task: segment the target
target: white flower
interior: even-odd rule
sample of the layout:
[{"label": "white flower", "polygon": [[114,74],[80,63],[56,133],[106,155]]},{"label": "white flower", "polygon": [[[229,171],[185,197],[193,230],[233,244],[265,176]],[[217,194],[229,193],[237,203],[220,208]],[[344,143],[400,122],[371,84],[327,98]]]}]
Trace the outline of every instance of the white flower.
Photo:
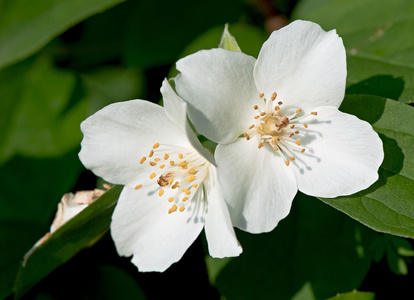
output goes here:
[{"label": "white flower", "polygon": [[303,21],[295,21],[286,27],[274,32],[264,44],[257,59],[242,53],[218,49],[200,51],[177,62],[177,68],[181,73],[176,79],[177,92],[188,103],[189,117],[198,131],[218,144],[215,154],[218,167],[218,175],[234,226],[253,233],[270,231],[289,213],[292,201],[298,190],[311,196],[330,197],[352,194],[368,187],[379,178],[377,172],[383,158],[382,142],[369,124],[351,115],[340,112],[338,108],[343,100],[346,80],[346,57],[343,43],[334,30],[325,33],[316,23]]},{"label": "white flower", "polygon": [[173,263],[179,260],[204,227],[210,252],[213,257],[238,256],[242,251],[234,232],[226,205],[218,181],[212,155],[204,149],[187,123],[187,105],[175,93],[166,79],[161,88],[164,100],[164,108],[143,100],[133,100],[110,105],[99,111],[82,123],[81,128],[84,135],[80,157],[83,164],[97,175],[112,183],[125,185],[112,217],[111,231],[118,253],[124,256],[133,255],[132,262],[142,271],[164,271]]}]

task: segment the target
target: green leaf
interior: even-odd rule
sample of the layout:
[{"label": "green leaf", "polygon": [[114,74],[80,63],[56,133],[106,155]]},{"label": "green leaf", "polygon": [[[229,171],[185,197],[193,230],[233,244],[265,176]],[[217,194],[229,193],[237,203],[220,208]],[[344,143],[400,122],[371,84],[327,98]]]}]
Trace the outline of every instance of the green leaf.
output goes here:
[{"label": "green leaf", "polygon": [[[163,1],[158,5],[153,5],[153,0],[142,0],[136,2],[136,6],[132,11],[132,17],[127,25],[124,59],[127,65],[145,68],[173,64],[184,48],[188,44],[204,32],[215,26],[221,26],[220,35],[223,30],[222,28],[223,24],[238,21],[242,15],[243,1],[237,0],[229,0],[224,4],[221,0],[199,1],[187,0]],[[215,43],[214,47],[218,47],[219,37]]]},{"label": "green leaf", "polygon": [[337,294],[337,295],[326,300],[374,300],[375,298],[375,294],[370,292],[365,292],[354,291],[350,292],[341,294]]},{"label": "green leaf", "polygon": [[37,0],[35,6],[31,0],[2,0],[0,3],[0,69],[27,57],[37,51],[52,39],[70,27],[88,17],[123,1],[124,0],[68,0],[64,1],[54,0]]},{"label": "green leaf", "polygon": [[54,67],[50,58],[43,52],[42,55],[0,71],[0,96],[2,100],[0,105],[2,109],[6,120],[0,123],[0,129],[3,137],[0,141],[0,164],[16,153],[31,157],[56,157],[78,146],[82,137],[79,127],[80,122],[87,116],[88,100],[73,94],[77,83],[76,77],[72,72],[60,70]]},{"label": "green leaf", "polygon": [[119,195],[123,186],[114,186],[93,203],[86,208],[51,235],[50,238],[34,250],[21,267],[15,282],[14,289],[16,297],[19,298],[23,295],[38,282],[56,268],[67,261],[81,250],[95,242],[98,238],[108,230],[112,213],[115,207]]},{"label": "green leaf", "polygon": [[340,109],[345,112],[353,114],[371,123],[373,127],[379,134],[383,142],[385,157],[379,171],[379,180],[367,189],[350,196],[340,197],[333,199],[320,199],[345,213],[371,228],[375,230],[400,236],[414,238],[414,131],[414,108],[398,102],[374,96],[352,95],[346,97]]},{"label": "green leaf", "polygon": [[241,50],[237,43],[237,42],[234,36],[230,33],[228,29],[229,25],[227,24],[226,24],[219,43],[218,47],[221,48],[228,50],[234,51],[241,52]]},{"label": "green leaf", "polygon": [[404,87],[392,87],[392,95],[383,93],[384,85],[371,83],[361,94],[369,94],[396,99],[404,103],[413,102],[414,98],[414,54],[412,50],[414,46],[414,36],[411,31],[414,26],[414,2],[410,0],[383,0],[379,6],[377,0],[351,0],[347,1],[339,0],[304,0],[299,2],[293,14],[293,19],[305,19],[319,23],[325,30],[336,29],[338,33],[343,39],[347,52],[348,76],[347,80],[348,84],[354,84],[365,80],[369,80],[375,76],[382,75],[403,79]]},{"label": "green leaf", "polygon": [[308,299],[324,299],[338,292],[351,290],[361,284],[370,266],[371,258],[367,249],[376,233],[361,225],[353,220],[323,204],[316,199],[299,193],[295,198],[291,212],[272,232],[258,235],[237,231],[238,238],[243,248],[243,255],[234,258],[222,268],[215,280],[215,285],[222,296],[229,300],[258,299],[303,299],[306,295]]}]

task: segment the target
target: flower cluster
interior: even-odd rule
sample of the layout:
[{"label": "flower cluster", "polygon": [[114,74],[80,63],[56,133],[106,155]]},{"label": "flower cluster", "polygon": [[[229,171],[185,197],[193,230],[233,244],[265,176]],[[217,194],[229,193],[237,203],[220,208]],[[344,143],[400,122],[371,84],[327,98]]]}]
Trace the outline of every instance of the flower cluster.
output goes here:
[{"label": "flower cluster", "polygon": [[[292,201],[298,190],[309,195],[321,197],[333,197],[352,194],[368,187],[377,180],[379,167],[383,159],[382,142],[368,123],[338,110],[344,96],[346,76],[346,57],[342,39],[333,31],[325,32],[315,23],[303,21],[295,21],[286,27],[274,32],[264,44],[257,59],[240,52],[219,49],[203,50],[179,60],[176,67],[181,73],[175,78],[176,92],[165,79],[161,87],[164,103],[162,107],[143,100],[133,100],[109,105],[84,121],[81,126],[84,136],[80,158],[85,166],[110,183],[124,185],[112,218],[111,233],[119,254],[125,256],[133,256],[132,261],[141,271],[162,271],[179,260],[204,227],[210,254],[215,257],[238,256],[242,250],[237,240],[233,226],[252,233],[269,232],[289,213]],[[213,155],[202,146],[187,121],[187,116],[199,133],[218,144]]]}]

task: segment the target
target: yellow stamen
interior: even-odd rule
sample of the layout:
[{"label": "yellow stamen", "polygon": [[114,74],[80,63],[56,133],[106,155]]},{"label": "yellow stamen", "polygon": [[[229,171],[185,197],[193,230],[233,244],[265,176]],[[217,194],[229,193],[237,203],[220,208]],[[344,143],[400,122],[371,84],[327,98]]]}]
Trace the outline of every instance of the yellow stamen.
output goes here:
[{"label": "yellow stamen", "polygon": [[166,152],[166,154],[164,154],[164,160],[166,160],[170,157],[169,156]]},{"label": "yellow stamen", "polygon": [[290,163],[287,159],[285,162],[286,166],[289,166]]},{"label": "yellow stamen", "polygon": [[193,184],[193,188],[197,188],[198,185],[195,183]]},{"label": "yellow stamen", "polygon": [[149,154],[149,157],[152,157],[154,153],[154,151],[152,149]]},{"label": "yellow stamen", "polygon": [[301,144],[300,140],[296,140],[295,143],[295,144],[300,145],[301,145]]},{"label": "yellow stamen", "polygon": [[198,172],[193,168],[192,168],[188,170],[188,173],[191,174],[195,174]]},{"label": "yellow stamen", "polygon": [[187,176],[186,180],[187,178],[187,181],[192,182],[195,178],[195,176],[194,175],[191,175]]},{"label": "yellow stamen", "polygon": [[168,210],[168,214],[172,214],[171,213],[176,211],[177,210],[177,206],[175,204]]},{"label": "yellow stamen", "polygon": [[170,203],[174,201],[174,197],[170,197],[168,200]]},{"label": "yellow stamen", "polygon": [[244,138],[245,136],[246,140],[249,140],[250,139],[249,135],[245,132],[244,133]]},{"label": "yellow stamen", "polygon": [[254,110],[257,110],[259,108],[257,107],[259,106],[255,105],[253,106]]},{"label": "yellow stamen", "polygon": [[187,195],[188,195],[192,192],[187,189],[187,188],[183,188],[182,191],[183,192]]},{"label": "yellow stamen", "polygon": [[254,124],[250,126],[249,129],[252,129],[255,125]]},{"label": "yellow stamen", "polygon": [[140,164],[143,164],[145,162],[146,158],[147,157],[142,157],[140,161]]},{"label": "yellow stamen", "polygon": [[188,200],[188,197],[183,197],[182,201],[184,202]]},{"label": "yellow stamen", "polygon": [[262,112],[261,111],[260,116],[262,116],[266,115],[266,112]]},{"label": "yellow stamen", "polygon": [[186,209],[185,208],[184,206],[180,206],[179,209],[180,212],[182,212]]},{"label": "yellow stamen", "polygon": [[183,158],[183,154],[179,153],[181,154],[178,154],[179,159],[182,159]]},{"label": "yellow stamen", "polygon": [[295,126],[295,124],[292,124],[290,127],[292,130]]},{"label": "yellow stamen", "polygon": [[261,98],[263,98],[264,94],[265,93],[260,93],[259,96]]},{"label": "yellow stamen", "polygon": [[160,189],[158,194],[160,197],[163,196],[164,192],[164,190]]},{"label": "yellow stamen", "polygon": [[161,145],[159,143],[155,143],[152,148],[155,149],[156,149]]},{"label": "yellow stamen", "polygon": [[175,162],[174,161],[170,161],[170,165],[173,166],[175,165]]},{"label": "yellow stamen", "polygon": [[152,161],[148,163],[152,166],[156,166],[158,164],[156,162],[152,162]]},{"label": "yellow stamen", "polygon": [[275,106],[274,110],[278,112],[280,111],[280,107],[279,106]]},{"label": "yellow stamen", "polygon": [[291,156],[288,158],[293,161],[295,158]]},{"label": "yellow stamen", "polygon": [[306,128],[308,128],[308,124],[304,123],[303,122],[303,126]]},{"label": "yellow stamen", "polygon": [[142,184],[139,184],[135,186],[135,190],[137,190],[141,188],[142,186]]},{"label": "yellow stamen", "polygon": [[150,174],[150,179],[152,179],[156,177],[156,173],[154,172]]},{"label": "yellow stamen", "polygon": [[160,158],[155,158],[154,160],[158,162],[159,160],[160,162]]},{"label": "yellow stamen", "polygon": [[177,180],[172,187],[172,189],[174,189],[178,187],[179,187],[179,183]]},{"label": "yellow stamen", "polygon": [[311,112],[312,115],[317,115],[317,112]]},{"label": "yellow stamen", "polygon": [[280,101],[279,100],[278,105],[282,105],[283,103],[284,102]]},{"label": "yellow stamen", "polygon": [[296,115],[297,114],[301,113],[301,109],[297,109],[296,111]]},{"label": "yellow stamen", "polygon": [[173,183],[174,179],[175,178],[173,178],[169,180],[168,185],[171,185]]},{"label": "yellow stamen", "polygon": [[161,169],[163,169],[165,166],[165,164],[162,164],[158,167]]},{"label": "yellow stamen", "polygon": [[264,146],[263,142],[259,142],[258,147],[259,149],[263,147]]},{"label": "yellow stamen", "polygon": [[275,93],[274,91],[271,96],[271,100],[274,101],[276,99],[277,95],[276,91]]}]

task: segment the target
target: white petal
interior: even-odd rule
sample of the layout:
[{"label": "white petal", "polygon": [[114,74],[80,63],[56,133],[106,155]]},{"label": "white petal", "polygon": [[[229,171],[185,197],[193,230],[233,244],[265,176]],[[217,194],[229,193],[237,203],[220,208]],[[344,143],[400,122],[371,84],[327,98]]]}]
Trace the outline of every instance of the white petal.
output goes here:
[{"label": "white petal", "polygon": [[368,187],[378,179],[378,169],[383,159],[383,153],[382,142],[369,123],[363,121],[352,115],[343,113],[332,107],[323,107],[315,109],[319,115],[308,117],[302,121],[310,124],[307,130],[301,130],[300,141],[307,150],[302,154],[297,154],[296,159],[291,166],[296,175],[299,190],[309,195],[324,197],[333,197],[352,194]]},{"label": "white petal", "polygon": [[187,120],[187,103],[182,100],[175,92],[172,88],[167,79],[165,79],[162,84],[161,91],[164,101],[164,106],[166,115],[170,118],[171,121],[178,125],[181,129],[187,136],[189,142],[198,153],[209,161],[210,163],[215,164],[214,156],[204,148],[191,128]]},{"label": "white petal", "polygon": [[[196,209],[187,209],[183,212],[175,212],[168,215],[168,211],[172,204],[167,201],[164,197],[159,197],[155,194],[151,194],[152,190],[148,187],[144,187],[136,191],[132,189],[125,187],[122,192],[112,217],[111,228],[111,234],[116,246],[119,255],[126,256],[133,255],[132,262],[137,266],[140,271],[157,271],[161,272],[165,270],[172,264],[178,261],[200,233],[204,225],[202,216],[205,210],[203,202],[198,201],[199,207]],[[191,201],[197,202],[197,194]],[[202,190],[198,190],[199,195]]]},{"label": "white petal", "polygon": [[268,149],[266,144],[265,148],[258,149],[258,143],[253,139],[247,141],[244,139],[239,139],[235,142],[227,145],[220,144],[216,147],[215,155],[218,166],[218,177],[223,191],[224,197],[227,201],[234,226],[246,231],[253,233],[268,232],[275,228],[280,220],[287,216],[290,210],[292,201],[297,191],[297,188],[294,175],[291,169],[284,164],[284,160],[272,149]]},{"label": "white petal", "polygon": [[221,258],[226,257],[237,256],[243,251],[238,241],[233,228],[227,206],[224,200],[220,186],[217,177],[215,166],[210,166],[208,176],[204,181],[207,204],[208,206],[205,218],[205,230],[208,243],[209,252],[211,256]]},{"label": "white petal", "polygon": [[147,176],[152,172],[149,163],[141,164],[139,162],[143,156],[147,156],[155,143],[174,145],[182,147],[190,147],[186,134],[181,131],[179,127],[167,117],[162,107],[143,100],[132,100],[125,102],[117,103],[107,106],[82,122],[81,129],[84,135],[79,156],[86,168],[90,169],[97,175],[112,183],[132,186],[141,180],[142,176]]},{"label": "white petal", "polygon": [[247,129],[254,114],[253,105],[257,104],[259,97],[253,78],[254,58],[242,53],[221,49],[203,50],[177,61],[177,69],[182,73],[176,77],[176,88],[178,93],[189,105],[189,117],[199,133],[216,142],[226,143],[234,140]]},{"label": "white petal", "polygon": [[342,40],[334,30],[325,33],[317,24],[306,21],[296,21],[281,29],[273,32],[269,39],[265,42],[260,52],[254,71],[254,78],[259,91],[264,93],[267,97],[276,91],[279,99],[285,104],[300,108],[305,111],[320,106],[330,106],[339,107],[344,97],[346,78],[346,55]]}]

